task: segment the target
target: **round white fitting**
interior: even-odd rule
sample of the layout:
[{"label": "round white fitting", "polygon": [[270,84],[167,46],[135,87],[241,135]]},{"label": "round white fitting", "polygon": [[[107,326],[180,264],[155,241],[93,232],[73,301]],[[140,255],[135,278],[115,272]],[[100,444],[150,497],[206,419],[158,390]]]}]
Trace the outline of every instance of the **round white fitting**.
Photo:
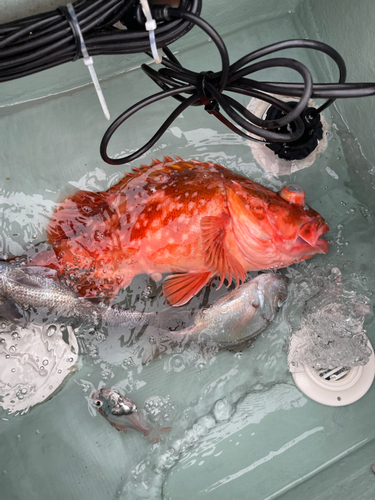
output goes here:
[{"label": "round white fitting", "polygon": [[[323,136],[315,150],[305,158],[300,160],[286,160],[280,158],[262,142],[255,142],[249,139],[248,143],[255,159],[265,171],[271,176],[289,175],[297,171],[311,166],[317,157],[323,153],[327,146],[327,132],[329,127],[327,122],[321,114],[321,121],[323,128]],[[258,117],[264,119],[267,111],[270,106],[267,102],[252,98],[246,108]],[[274,96],[283,101],[294,101],[298,102],[298,99],[292,97]],[[313,100],[309,99],[308,107],[317,107]],[[250,132],[248,136],[253,136]],[[257,136],[254,137],[259,140]]]},{"label": "round white fitting", "polygon": [[363,366],[349,367],[351,368],[340,367],[330,370],[323,369],[318,371],[310,367],[304,365],[304,371],[292,374],[295,383],[302,392],[311,399],[319,403],[329,406],[344,406],[353,403],[363,397],[370,388],[373,382],[375,375],[375,360],[374,351],[369,340],[367,338],[368,346],[372,352],[367,364]]}]

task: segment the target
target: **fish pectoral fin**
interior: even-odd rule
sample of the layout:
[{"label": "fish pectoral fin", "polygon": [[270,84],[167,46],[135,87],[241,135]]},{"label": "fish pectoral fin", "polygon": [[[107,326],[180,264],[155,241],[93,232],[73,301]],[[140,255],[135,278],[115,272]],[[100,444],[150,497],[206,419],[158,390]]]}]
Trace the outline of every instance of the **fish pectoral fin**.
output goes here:
[{"label": "fish pectoral fin", "polygon": [[168,276],[163,283],[163,292],[168,302],[173,306],[179,306],[185,304],[201,290],[210,280],[213,276],[212,271],[205,271],[201,272],[190,272],[182,274]]},{"label": "fish pectoral fin", "polygon": [[201,233],[202,243],[205,254],[205,263],[213,272],[221,277],[220,288],[227,276],[229,285],[231,284],[233,277],[238,284],[245,279],[246,274],[244,269],[235,257],[232,256],[225,243],[226,228],[230,221],[230,219],[226,214],[221,217],[213,216],[206,216],[201,219]]}]

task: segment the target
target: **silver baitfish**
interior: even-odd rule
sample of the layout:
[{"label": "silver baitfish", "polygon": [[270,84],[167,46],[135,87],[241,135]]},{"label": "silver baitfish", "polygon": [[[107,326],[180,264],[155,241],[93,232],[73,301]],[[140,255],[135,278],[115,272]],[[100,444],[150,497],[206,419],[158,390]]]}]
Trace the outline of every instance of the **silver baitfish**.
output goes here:
[{"label": "silver baitfish", "polygon": [[271,273],[264,273],[245,283],[219,299],[211,306],[198,312],[195,317],[193,325],[183,330],[168,333],[168,337],[181,343],[185,341],[214,342],[220,346],[235,350],[239,350],[250,344],[269,324],[286,299],[288,278]]},{"label": "silver baitfish", "polygon": [[92,395],[93,403],[103,417],[117,430],[126,433],[131,429],[141,432],[150,442],[155,443],[160,442],[161,434],[169,432],[172,428],[168,427],[157,429],[149,426],[145,415],[142,410],[138,410],[134,403],[114,389],[103,388],[98,390]]},{"label": "silver baitfish", "polygon": [[48,268],[33,266],[25,266],[5,261],[0,261],[0,315],[9,320],[16,320],[23,316],[17,308],[16,304],[23,308],[34,307],[46,308],[54,312],[58,316],[70,318],[77,318],[84,321],[95,322],[101,321],[110,326],[132,325],[137,326],[148,325],[152,320],[153,314],[123,309],[113,306],[108,306],[103,303],[97,303],[92,300],[79,297],[55,278],[57,272]]}]

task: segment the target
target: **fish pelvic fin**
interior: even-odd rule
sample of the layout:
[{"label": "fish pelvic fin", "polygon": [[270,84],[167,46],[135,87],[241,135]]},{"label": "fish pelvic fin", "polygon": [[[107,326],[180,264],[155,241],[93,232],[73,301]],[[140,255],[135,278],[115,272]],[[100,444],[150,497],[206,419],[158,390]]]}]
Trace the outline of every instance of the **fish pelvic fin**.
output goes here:
[{"label": "fish pelvic fin", "polygon": [[222,285],[227,276],[229,286],[234,278],[238,285],[245,280],[246,273],[243,267],[233,255],[229,251],[225,242],[226,228],[230,221],[230,217],[224,214],[222,217],[212,216],[206,216],[201,219],[201,233],[202,243],[205,254],[205,265],[221,278],[219,289]]},{"label": "fish pelvic fin", "polygon": [[195,272],[188,272],[186,273],[168,276],[163,283],[163,292],[170,305],[175,306],[180,306],[187,303],[193,297],[210,281],[213,276],[212,271]]}]

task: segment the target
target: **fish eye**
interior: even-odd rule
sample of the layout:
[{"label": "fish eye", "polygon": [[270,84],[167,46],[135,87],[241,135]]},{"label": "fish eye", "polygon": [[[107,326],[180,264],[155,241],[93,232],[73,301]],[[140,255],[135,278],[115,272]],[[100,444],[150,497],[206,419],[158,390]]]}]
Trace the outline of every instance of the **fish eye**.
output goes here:
[{"label": "fish eye", "polygon": [[283,298],[279,296],[279,297],[276,298],[276,311],[280,311],[278,310],[283,306],[284,302]]},{"label": "fish eye", "polygon": [[94,401],[95,406],[99,408],[103,406],[103,402],[100,400],[98,399]]}]

